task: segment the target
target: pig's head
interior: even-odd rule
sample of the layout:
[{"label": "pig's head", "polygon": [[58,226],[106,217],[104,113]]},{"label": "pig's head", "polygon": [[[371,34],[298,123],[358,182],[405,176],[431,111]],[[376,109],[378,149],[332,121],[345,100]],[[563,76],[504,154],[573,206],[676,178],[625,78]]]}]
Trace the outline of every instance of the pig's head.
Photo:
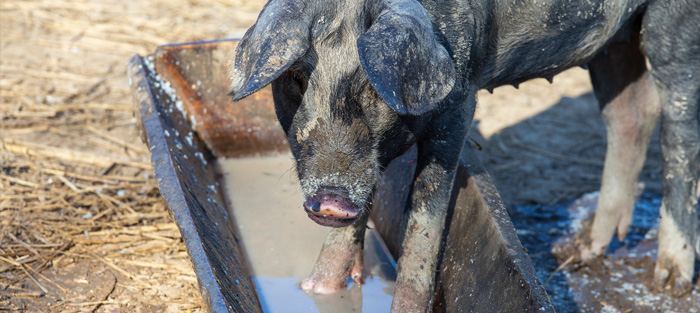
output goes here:
[{"label": "pig's head", "polygon": [[238,101],[272,82],[276,112],[293,154],[302,189],[306,198],[304,207],[310,218],[321,225],[336,227],[348,226],[368,211],[366,203],[385,166],[414,142],[417,116],[432,111],[455,85],[455,68],[445,48],[436,41],[431,23],[426,12],[415,0],[381,1],[362,0],[334,1],[272,0],[264,8],[254,26],[249,29],[238,45],[232,71],[232,97]]}]

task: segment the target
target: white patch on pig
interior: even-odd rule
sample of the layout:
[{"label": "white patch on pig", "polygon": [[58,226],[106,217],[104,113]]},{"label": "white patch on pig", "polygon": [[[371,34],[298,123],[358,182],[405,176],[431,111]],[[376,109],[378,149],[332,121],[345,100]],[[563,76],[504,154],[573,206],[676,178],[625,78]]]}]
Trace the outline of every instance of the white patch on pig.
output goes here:
[{"label": "white patch on pig", "polygon": [[659,236],[659,244],[656,271],[665,270],[672,274],[672,271],[678,271],[684,280],[690,281],[693,275],[694,257],[694,253],[692,243],[688,242],[678,225],[666,209],[663,203],[660,209]]},{"label": "white patch on pig", "polygon": [[311,118],[306,124],[304,128],[298,129],[296,136],[297,142],[303,142],[307,140],[311,131],[312,130],[317,127],[319,121],[315,118]]},{"label": "white patch on pig", "polygon": [[679,99],[674,99],[672,102],[673,107],[675,108],[675,113],[676,111],[679,116],[679,117],[683,117],[689,113],[690,111],[690,106],[687,97],[682,97]]}]

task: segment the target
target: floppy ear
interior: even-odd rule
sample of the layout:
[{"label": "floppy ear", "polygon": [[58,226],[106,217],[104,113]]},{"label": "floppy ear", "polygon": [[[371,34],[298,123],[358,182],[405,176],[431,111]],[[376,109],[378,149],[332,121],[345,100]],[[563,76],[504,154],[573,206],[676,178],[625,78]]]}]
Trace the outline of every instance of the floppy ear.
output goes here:
[{"label": "floppy ear", "polygon": [[456,78],[454,65],[446,49],[438,43],[433,32],[432,24],[424,8],[414,0],[390,1],[380,12],[367,32],[359,38],[357,43],[360,60],[370,82],[382,99],[392,108],[400,114],[421,114],[434,108],[453,88]]},{"label": "floppy ear", "polygon": [[259,90],[275,79],[304,54],[308,50],[310,43],[310,19],[304,12],[307,1],[272,0],[266,4],[256,22],[246,33],[236,48],[235,58],[231,72],[232,86],[230,94],[234,100],[239,100]]}]

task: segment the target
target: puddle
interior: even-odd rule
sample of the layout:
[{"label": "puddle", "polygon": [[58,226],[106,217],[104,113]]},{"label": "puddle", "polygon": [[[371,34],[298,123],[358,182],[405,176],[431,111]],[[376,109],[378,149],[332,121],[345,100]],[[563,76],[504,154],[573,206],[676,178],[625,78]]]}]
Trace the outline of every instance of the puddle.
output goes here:
[{"label": "puddle", "polygon": [[316,224],[308,218],[302,207],[303,198],[293,166],[291,154],[275,157],[219,160],[217,166],[226,195],[228,207],[232,208],[234,223],[247,259],[264,312],[388,312],[391,305],[396,274],[394,261],[387,255],[386,250],[374,231],[366,232],[364,256],[364,284],[360,286],[350,282],[347,289],[332,295],[323,296],[307,294],[299,288],[300,281],[310,274],[324,240],[330,229]]}]

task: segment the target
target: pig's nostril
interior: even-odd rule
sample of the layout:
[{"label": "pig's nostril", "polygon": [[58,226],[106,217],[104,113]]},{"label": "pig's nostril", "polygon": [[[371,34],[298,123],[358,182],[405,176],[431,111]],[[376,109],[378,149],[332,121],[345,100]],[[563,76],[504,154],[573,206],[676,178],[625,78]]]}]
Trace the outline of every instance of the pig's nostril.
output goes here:
[{"label": "pig's nostril", "polygon": [[314,212],[320,212],[320,204],[319,202],[305,201],[304,206],[308,209]]},{"label": "pig's nostril", "polygon": [[361,213],[360,209],[349,199],[348,192],[343,188],[321,187],[312,195],[307,198],[303,205],[306,212],[311,219],[320,225],[334,227],[345,227],[351,224],[360,217]]}]

